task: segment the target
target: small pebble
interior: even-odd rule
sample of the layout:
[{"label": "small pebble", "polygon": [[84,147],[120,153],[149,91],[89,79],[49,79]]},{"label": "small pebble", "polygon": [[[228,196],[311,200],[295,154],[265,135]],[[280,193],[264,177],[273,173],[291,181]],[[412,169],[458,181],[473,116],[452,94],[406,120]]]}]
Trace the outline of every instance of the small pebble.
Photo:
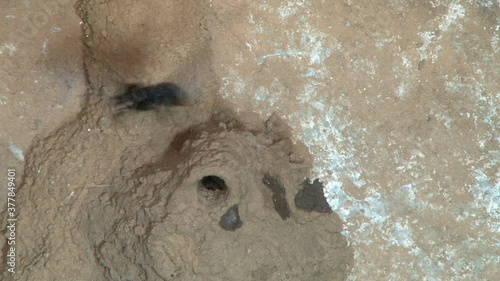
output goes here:
[{"label": "small pebble", "polygon": [[219,226],[223,229],[229,231],[234,231],[244,225],[239,216],[238,207],[237,203],[227,210],[225,214],[221,216],[221,218],[219,222]]}]

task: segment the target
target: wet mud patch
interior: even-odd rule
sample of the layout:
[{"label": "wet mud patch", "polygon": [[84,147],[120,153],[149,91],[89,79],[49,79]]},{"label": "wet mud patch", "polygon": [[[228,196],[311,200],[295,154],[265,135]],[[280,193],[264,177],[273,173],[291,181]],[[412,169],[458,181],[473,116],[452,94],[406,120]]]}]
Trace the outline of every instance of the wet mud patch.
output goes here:
[{"label": "wet mud patch", "polygon": [[272,197],[274,208],[279,215],[283,220],[290,218],[290,208],[286,199],[286,191],[282,184],[281,184],[279,180],[269,174],[265,174],[262,180],[263,183],[269,188],[272,193]]},{"label": "wet mud patch", "polygon": [[324,187],[322,183],[317,179],[311,182],[308,178],[302,184],[302,186],[295,197],[294,202],[296,207],[299,209],[310,212],[327,213],[331,213],[332,211],[324,195],[323,189]]},{"label": "wet mud patch", "polygon": [[[193,1],[175,2],[166,7],[156,0],[149,4],[159,9],[156,21],[140,12],[146,4],[128,0],[126,6],[114,2],[82,1],[78,7],[83,23],[86,71],[88,76],[89,97],[76,117],[57,130],[34,141],[26,157],[25,173],[20,183],[18,198],[23,202],[19,217],[19,226],[23,234],[19,238],[19,265],[16,280],[235,280],[344,280],[348,274],[353,255],[341,234],[342,224],[337,215],[305,212],[292,204],[302,182],[311,169],[311,157],[300,143],[296,143],[288,127],[276,114],[263,121],[250,115],[236,114],[234,107],[222,104],[216,97],[217,80],[210,68],[209,36],[204,25],[204,8]],[[128,84],[155,85],[170,81],[186,92],[186,101],[175,107],[164,106],[115,114],[112,101],[122,93]],[[123,42],[125,34],[136,34],[133,40]],[[192,22],[194,27],[186,31],[186,22]],[[137,41],[146,48],[137,52]],[[168,32],[157,26],[169,26]]]}]

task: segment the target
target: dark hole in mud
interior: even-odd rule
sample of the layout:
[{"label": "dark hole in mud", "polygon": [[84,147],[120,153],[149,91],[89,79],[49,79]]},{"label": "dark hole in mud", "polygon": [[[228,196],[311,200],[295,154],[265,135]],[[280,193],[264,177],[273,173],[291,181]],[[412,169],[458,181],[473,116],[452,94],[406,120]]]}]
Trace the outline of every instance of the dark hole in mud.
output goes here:
[{"label": "dark hole in mud", "polygon": [[199,182],[198,187],[198,197],[203,203],[207,204],[211,204],[219,202],[225,199],[227,195],[229,189],[224,180],[219,177],[212,175],[203,177]]},{"label": "dark hole in mud", "polygon": [[227,191],[228,187],[226,185],[224,180],[216,176],[206,176],[202,178],[201,183],[203,187],[207,190],[212,191]]}]

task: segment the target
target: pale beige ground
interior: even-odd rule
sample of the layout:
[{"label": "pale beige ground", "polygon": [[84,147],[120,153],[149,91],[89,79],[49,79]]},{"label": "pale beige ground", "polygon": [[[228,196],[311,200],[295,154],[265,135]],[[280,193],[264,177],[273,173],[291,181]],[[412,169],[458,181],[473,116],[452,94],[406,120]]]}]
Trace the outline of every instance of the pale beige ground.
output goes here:
[{"label": "pale beige ground", "polygon": [[[499,273],[500,222],[499,117],[499,60],[500,2],[486,0],[422,1],[398,0],[384,1],[210,1],[200,4],[195,1],[81,1],[75,9],[73,1],[6,1],[0,5],[0,169],[17,168],[18,180],[27,189],[20,194],[19,211],[24,212],[17,237],[25,240],[19,266],[43,272],[39,280],[58,280],[54,276],[72,276],[73,280],[93,280],[78,274],[79,269],[98,279],[113,274],[91,270],[112,264],[120,273],[138,274],[127,260],[107,260],[82,249],[76,257],[67,245],[86,247],[81,241],[98,241],[101,229],[92,230],[97,224],[120,218],[120,210],[100,211],[102,189],[111,186],[142,187],[130,173],[142,165],[161,158],[173,134],[191,124],[205,121],[221,97],[227,107],[237,112],[254,113],[248,120],[263,122],[273,112],[289,123],[293,137],[307,147],[314,160],[308,177],[323,179],[330,204],[344,222],[344,233],[355,255],[349,279],[434,280],[493,280]],[[188,108],[116,118],[109,117],[108,99],[121,90],[122,83],[153,83],[174,80],[189,91],[195,114]],[[339,221],[333,217],[316,228],[323,248],[345,246],[338,234]],[[349,254],[343,251],[340,259],[327,255],[320,267],[339,273],[330,279],[345,278],[337,262],[349,263]],[[263,267],[257,280],[287,280],[273,268]],[[166,234],[171,244],[184,238]],[[1,189],[0,196],[5,203],[6,189]],[[271,231],[268,238],[279,246]],[[201,230],[213,234],[215,230],[208,227]],[[26,271],[23,278],[38,273]],[[183,274],[171,278],[190,278]],[[143,230],[134,229],[140,238]],[[334,230],[330,237],[323,233]]]}]

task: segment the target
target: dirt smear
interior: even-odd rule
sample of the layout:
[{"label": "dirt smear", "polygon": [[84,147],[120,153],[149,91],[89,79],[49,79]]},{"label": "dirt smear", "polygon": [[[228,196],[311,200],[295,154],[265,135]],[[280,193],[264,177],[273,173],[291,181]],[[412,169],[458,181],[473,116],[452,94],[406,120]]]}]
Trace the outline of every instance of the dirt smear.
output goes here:
[{"label": "dirt smear", "polygon": [[[85,70],[88,80],[88,98],[83,104],[80,114],[55,131],[34,141],[26,157],[25,173],[20,181],[18,199],[23,202],[19,217],[19,266],[16,280],[327,280],[344,280],[348,275],[352,261],[352,253],[341,233],[342,223],[336,214],[323,214],[299,210],[292,204],[301,184],[310,174],[312,159],[303,145],[295,141],[285,123],[274,115],[263,121],[248,113],[237,113],[235,106],[223,103],[215,97],[219,86],[211,67],[210,26],[215,20],[209,7],[196,1],[151,1],[144,3],[133,1],[99,1],[85,0],[77,4],[77,11],[82,20]],[[114,115],[109,102],[124,90],[126,84],[154,84],[171,81],[184,89],[188,96],[188,105]],[[279,192],[272,192],[263,182],[263,176],[279,179]],[[277,195],[282,205],[287,204],[286,221],[275,206]],[[221,226],[221,220],[229,223],[227,229]]]}]

